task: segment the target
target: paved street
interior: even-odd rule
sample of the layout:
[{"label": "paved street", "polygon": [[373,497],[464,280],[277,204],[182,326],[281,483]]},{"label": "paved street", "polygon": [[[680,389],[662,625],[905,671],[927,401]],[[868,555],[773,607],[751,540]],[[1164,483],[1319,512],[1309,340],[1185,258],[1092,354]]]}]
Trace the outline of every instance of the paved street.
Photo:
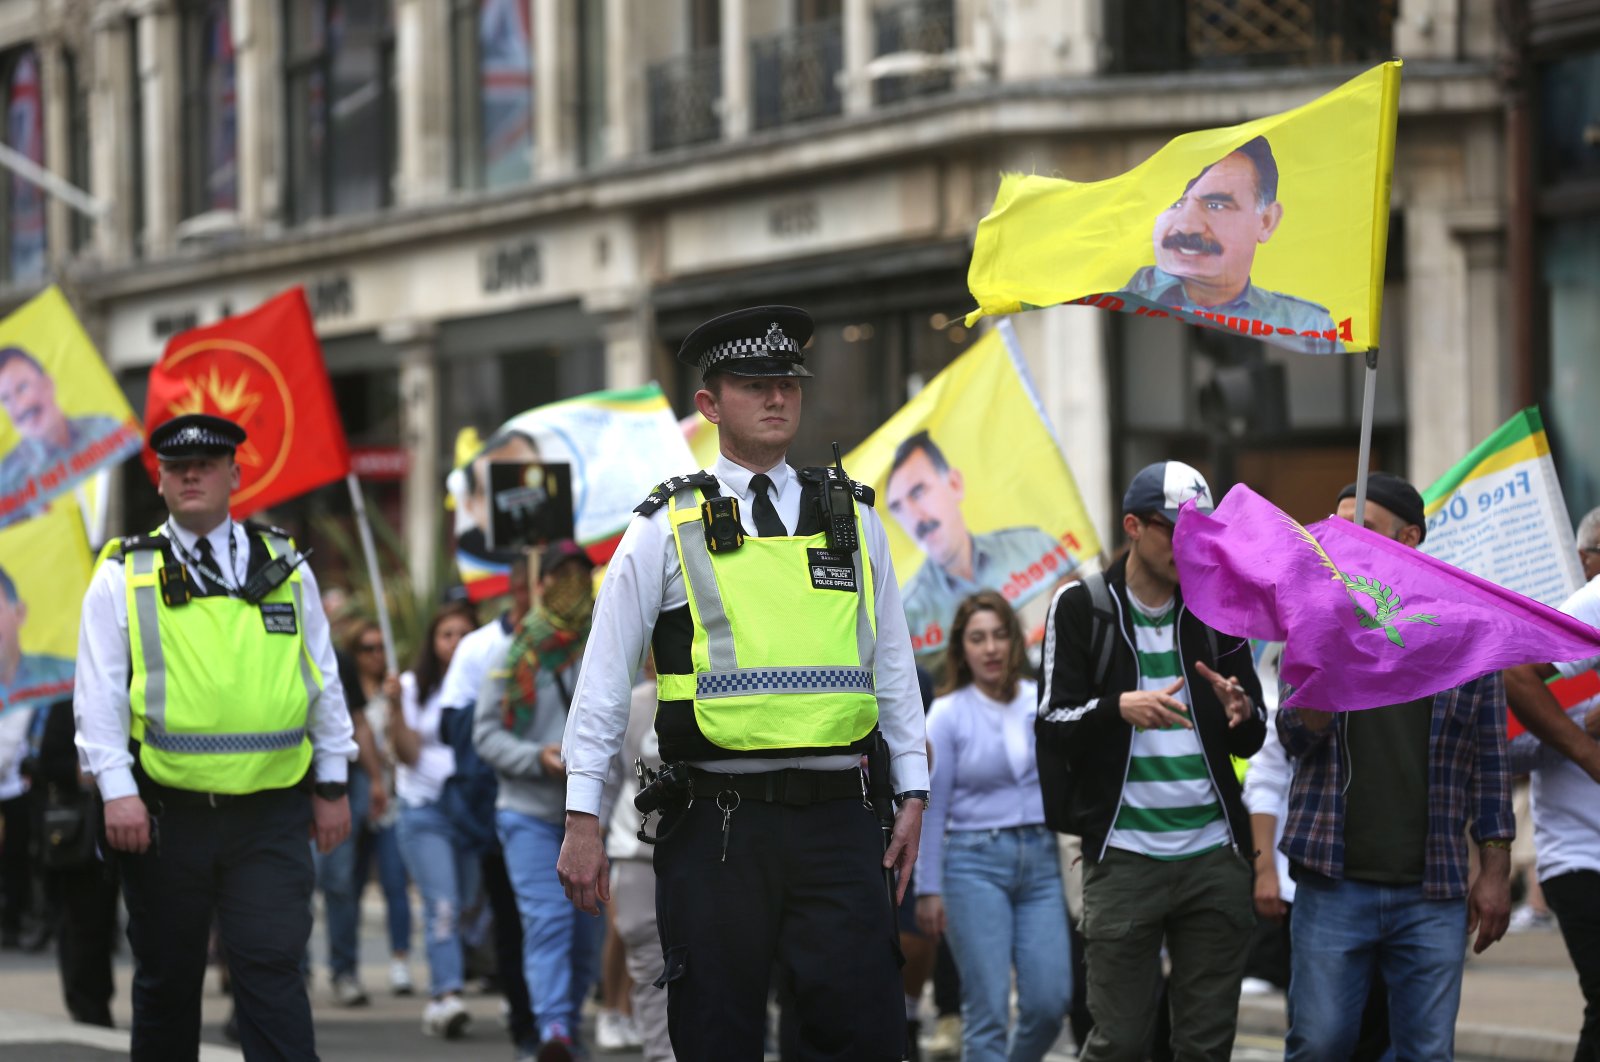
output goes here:
[{"label": "paved street", "polygon": [[[1562,1062],[1571,1058],[1581,1020],[1582,998],[1557,932],[1541,931],[1506,938],[1485,956],[1469,960],[1458,1032],[1458,1058]],[[332,1004],[317,942],[318,972],[313,992],[320,1054],[329,1062],[376,1062],[393,1059],[506,1060],[512,1053],[499,1019],[499,998],[470,995],[466,1002],[474,1017],[468,1038],[447,1044],[419,1033],[420,997],[396,998],[387,993],[380,903],[374,890],[363,915],[364,980],[373,998],[370,1007],[347,1009]],[[66,1025],[52,957],[0,952],[0,1054],[10,1062],[89,1062],[126,1056],[126,1035]],[[1241,1007],[1241,1032],[1234,1056],[1235,1062],[1265,1062],[1282,1058],[1283,1007],[1280,996],[1246,999]],[[241,1057],[220,1035],[229,1000],[213,989],[206,996],[204,1040],[218,1048],[203,1055],[203,1062],[234,1062]],[[130,968],[125,953],[118,961],[118,994],[114,1007],[118,1023],[125,1028],[129,1018],[128,983]],[[1074,1057],[1069,1036],[1064,1036],[1049,1062],[1061,1062]],[[637,1052],[602,1056],[622,1060],[639,1058]],[[425,979],[423,964],[416,961],[413,975]]]}]

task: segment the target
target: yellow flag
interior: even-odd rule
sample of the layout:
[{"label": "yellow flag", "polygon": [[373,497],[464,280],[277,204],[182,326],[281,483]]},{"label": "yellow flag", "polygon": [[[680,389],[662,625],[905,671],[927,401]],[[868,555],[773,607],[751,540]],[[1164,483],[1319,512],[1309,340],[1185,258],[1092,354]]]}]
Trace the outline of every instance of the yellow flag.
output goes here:
[{"label": "yellow flag", "polygon": [[979,307],[966,320],[1072,302],[1232,331],[1306,353],[1359,352],[1377,348],[1401,62],[1383,63],[1301,108],[1234,126],[1188,133],[1170,141],[1142,164],[1115,178],[1089,184],[1013,173],[1004,177],[991,212],[979,226],[967,283]]},{"label": "yellow flag", "polygon": [[21,707],[44,704],[71,697],[81,606],[90,579],[91,557],[78,505],[69,495],[44,506],[40,514],[0,531],[0,714]]},{"label": "yellow flag", "polygon": [[998,590],[1016,606],[1050,589],[1101,548],[1067,462],[1030,380],[1008,323],[1003,322],[952,363],[843,461],[849,475],[877,490],[876,508],[884,519],[915,650],[921,655],[944,651],[948,623],[961,599],[981,588]]},{"label": "yellow flag", "polygon": [[142,430],[120,389],[59,289],[51,286],[0,322],[0,528],[39,513],[48,501],[63,494],[94,473],[140,451]]}]

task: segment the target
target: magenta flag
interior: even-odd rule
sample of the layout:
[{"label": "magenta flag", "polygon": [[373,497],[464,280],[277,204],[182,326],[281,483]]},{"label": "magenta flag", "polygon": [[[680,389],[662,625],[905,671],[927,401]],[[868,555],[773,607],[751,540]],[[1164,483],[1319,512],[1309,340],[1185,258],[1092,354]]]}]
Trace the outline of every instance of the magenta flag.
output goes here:
[{"label": "magenta flag", "polygon": [[1172,540],[1185,605],[1203,621],[1228,635],[1286,642],[1280,675],[1293,690],[1283,706],[1350,711],[1400,703],[1436,693],[1497,670],[1520,664],[1586,659],[1600,653],[1600,629],[1345,520],[1331,517],[1306,528],[1244,485],[1238,485],[1209,516],[1186,503]]}]

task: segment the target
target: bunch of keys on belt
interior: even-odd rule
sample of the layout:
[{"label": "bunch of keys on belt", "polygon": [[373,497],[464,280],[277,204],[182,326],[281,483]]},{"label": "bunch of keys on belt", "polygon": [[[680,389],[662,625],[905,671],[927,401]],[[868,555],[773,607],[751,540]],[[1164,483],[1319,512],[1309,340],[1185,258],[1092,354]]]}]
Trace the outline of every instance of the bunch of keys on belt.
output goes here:
[{"label": "bunch of keys on belt", "polygon": [[[726,862],[727,851],[729,839],[731,817],[734,811],[740,806],[741,798],[738,792],[731,790],[723,790],[716,796],[716,805],[723,813],[722,827],[721,862]],[[731,798],[731,803],[725,803],[726,798]]]}]

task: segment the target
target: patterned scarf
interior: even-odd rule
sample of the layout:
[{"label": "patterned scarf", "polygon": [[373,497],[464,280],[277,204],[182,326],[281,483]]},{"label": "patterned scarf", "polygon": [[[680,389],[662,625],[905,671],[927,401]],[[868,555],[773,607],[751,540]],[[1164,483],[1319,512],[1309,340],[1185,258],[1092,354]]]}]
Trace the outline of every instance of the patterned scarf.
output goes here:
[{"label": "patterned scarf", "polygon": [[[559,676],[570,668],[581,654],[591,626],[593,601],[590,581],[586,573],[580,583],[563,580],[545,588],[543,596],[519,623],[508,651],[507,664],[510,673],[503,705],[502,724],[505,729],[523,737],[531,723],[537,701],[537,681],[540,670]],[[563,685],[570,697],[571,679]]]}]

